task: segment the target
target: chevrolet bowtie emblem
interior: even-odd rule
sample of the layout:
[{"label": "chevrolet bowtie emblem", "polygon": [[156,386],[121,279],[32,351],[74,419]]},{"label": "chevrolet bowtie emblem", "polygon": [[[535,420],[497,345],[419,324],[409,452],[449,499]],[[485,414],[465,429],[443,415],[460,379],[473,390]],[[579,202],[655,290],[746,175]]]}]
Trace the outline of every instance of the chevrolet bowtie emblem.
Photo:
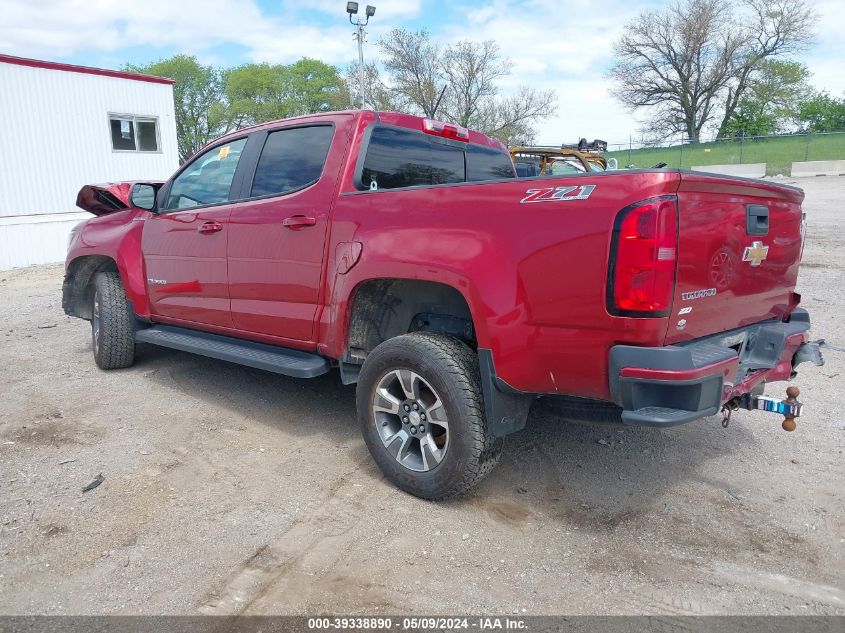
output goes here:
[{"label": "chevrolet bowtie emblem", "polygon": [[763,243],[759,241],[754,241],[751,246],[745,247],[742,259],[741,261],[750,262],[752,266],[760,266],[763,260],[767,258],[769,247],[763,245]]}]

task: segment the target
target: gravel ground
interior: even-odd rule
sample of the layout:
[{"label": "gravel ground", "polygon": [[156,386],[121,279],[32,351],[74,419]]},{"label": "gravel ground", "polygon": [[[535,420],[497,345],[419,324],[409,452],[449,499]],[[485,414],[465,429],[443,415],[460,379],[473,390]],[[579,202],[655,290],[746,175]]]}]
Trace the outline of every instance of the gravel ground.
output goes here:
[{"label": "gravel ground", "polygon": [[[803,180],[809,229],[799,288],[814,318],[814,335],[829,341],[824,368],[805,366],[797,380],[807,409],[794,434],[784,433],[776,416],[740,411],[725,430],[716,418],[669,430],[564,424],[535,412],[525,430],[508,438],[501,466],[468,497],[435,505],[398,492],[383,479],[366,452],[355,421],[354,387],[343,387],[335,373],[311,381],[295,380],[164,349],[142,348],[136,366],[124,371],[99,372],[91,357],[88,323],[63,316],[60,304],[62,267],[40,267],[0,273],[0,379],[4,392],[0,414],[0,614],[99,614],[514,613],[537,614],[845,614],[845,512],[843,478],[845,342],[841,316],[845,307],[845,241],[841,228],[845,178]],[[100,473],[106,479],[94,491],[80,491]]]}]

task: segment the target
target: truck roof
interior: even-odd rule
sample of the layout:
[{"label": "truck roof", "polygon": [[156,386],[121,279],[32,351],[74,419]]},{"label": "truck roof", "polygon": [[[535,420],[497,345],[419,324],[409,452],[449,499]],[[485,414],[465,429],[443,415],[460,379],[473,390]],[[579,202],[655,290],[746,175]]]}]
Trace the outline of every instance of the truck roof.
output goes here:
[{"label": "truck roof", "polygon": [[[234,131],[212,141],[211,143],[240,136],[247,132],[276,127],[280,122],[290,122],[300,120],[311,120],[341,114],[348,114],[360,119],[368,118],[377,123],[405,128],[417,131],[422,131],[422,122],[427,119],[414,115],[387,111],[365,110],[345,110],[309,114],[266,122]],[[469,143],[481,145],[507,152],[507,146],[499,140],[469,129]]]}]

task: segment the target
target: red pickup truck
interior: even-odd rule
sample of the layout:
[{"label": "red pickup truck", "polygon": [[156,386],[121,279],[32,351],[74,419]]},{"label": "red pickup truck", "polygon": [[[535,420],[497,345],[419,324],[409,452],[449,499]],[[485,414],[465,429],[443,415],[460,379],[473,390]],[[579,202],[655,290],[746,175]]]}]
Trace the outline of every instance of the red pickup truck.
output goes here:
[{"label": "red pickup truck", "polygon": [[367,445],[383,472],[399,487],[423,498],[440,499],[462,492],[480,480],[498,461],[504,436],[524,427],[531,403],[541,396],[553,401],[564,417],[666,427],[738,408],[764,408],[795,418],[801,404],[761,398],[764,383],[790,379],[800,361],[822,362],[818,346],[808,340],[809,317],[794,291],[804,240],[801,190],[771,183],[665,169],[618,171],[518,179],[506,147],[496,140],[450,124],[394,113],[358,111],[312,115],[240,130],[208,145],[165,183],[125,183],[83,187],[76,204],[98,216],[78,225],[71,236],[63,294],[65,312],[91,321],[95,362],[103,369],[130,367],[137,342],[170,347],[297,377],[315,377],[337,366],[343,383],[357,383],[357,414]]}]

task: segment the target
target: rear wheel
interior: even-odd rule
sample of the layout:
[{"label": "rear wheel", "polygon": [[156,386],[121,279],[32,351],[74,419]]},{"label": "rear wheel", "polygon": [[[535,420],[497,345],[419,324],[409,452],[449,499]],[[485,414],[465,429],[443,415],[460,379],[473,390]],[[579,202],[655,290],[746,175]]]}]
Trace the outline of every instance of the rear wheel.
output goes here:
[{"label": "rear wheel", "polygon": [[103,369],[114,369],[130,367],[134,362],[135,344],[133,320],[127,304],[123,286],[118,272],[101,272],[96,275],[92,303],[92,316],[91,320],[93,353],[97,366]]},{"label": "rear wheel", "polygon": [[486,425],[477,357],[473,351],[461,341],[444,335],[429,333],[413,333],[384,341],[371,352],[361,370],[357,391],[357,403],[359,423],[370,452],[388,479],[405,491],[425,499],[442,500],[464,492],[482,480],[498,462],[501,444],[493,438]]}]

